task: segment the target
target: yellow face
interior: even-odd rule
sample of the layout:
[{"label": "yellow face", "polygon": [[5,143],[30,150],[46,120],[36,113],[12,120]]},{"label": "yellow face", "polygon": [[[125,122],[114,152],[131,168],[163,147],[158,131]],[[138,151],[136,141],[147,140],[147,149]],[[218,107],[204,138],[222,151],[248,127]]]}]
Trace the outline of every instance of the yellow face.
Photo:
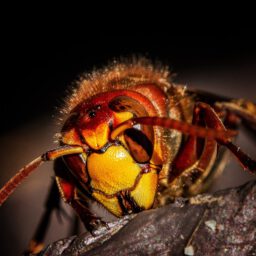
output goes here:
[{"label": "yellow face", "polygon": [[148,170],[143,170],[139,164],[135,162],[127,150],[122,146],[110,146],[104,154],[92,153],[87,160],[88,172],[91,179],[91,186],[93,191],[92,195],[110,211],[117,216],[120,216],[126,213],[136,211],[133,207],[138,209],[150,209],[154,201],[155,193],[157,186],[157,182],[158,176],[155,170],[151,170],[148,166]]},{"label": "yellow face", "polygon": [[[70,156],[65,157],[66,162],[73,173],[88,189],[93,197],[113,214],[119,217],[123,215],[151,208],[154,202],[158,184],[159,162],[161,153],[156,152],[157,147],[154,144],[154,131],[152,127],[137,127],[129,129],[119,136],[114,140],[110,140],[110,134],[113,129],[121,123],[130,119],[136,114],[128,110],[129,100],[125,101],[126,109],[121,107],[122,111],[117,108],[118,101],[115,100],[115,106],[113,109],[113,99],[108,99],[98,97],[95,102],[90,102],[90,104],[83,105],[72,114],[72,121],[68,121],[62,130],[63,135],[62,143],[72,145],[81,145],[85,148],[85,152],[79,156],[83,163],[78,164],[79,159],[70,161]],[[124,106],[124,97],[122,97],[122,103]],[[79,113],[87,113],[82,115]],[[86,108],[85,110],[80,108]]]}]

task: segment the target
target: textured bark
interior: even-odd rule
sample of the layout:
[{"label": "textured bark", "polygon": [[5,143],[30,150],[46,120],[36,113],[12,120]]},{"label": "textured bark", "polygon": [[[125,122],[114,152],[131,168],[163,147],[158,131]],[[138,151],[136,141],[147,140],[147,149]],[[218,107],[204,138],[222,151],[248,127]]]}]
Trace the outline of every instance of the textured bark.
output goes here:
[{"label": "textured bark", "polygon": [[178,198],[174,203],[161,208],[145,211],[136,215],[128,216],[116,222],[109,223],[109,229],[102,228],[97,231],[94,237],[88,233],[61,240],[49,245],[41,255],[48,256],[59,255],[63,256],[70,255],[98,256],[103,255],[185,255],[256,255],[256,181],[252,181],[240,187],[221,191],[211,195],[207,194],[200,195],[189,199]]}]

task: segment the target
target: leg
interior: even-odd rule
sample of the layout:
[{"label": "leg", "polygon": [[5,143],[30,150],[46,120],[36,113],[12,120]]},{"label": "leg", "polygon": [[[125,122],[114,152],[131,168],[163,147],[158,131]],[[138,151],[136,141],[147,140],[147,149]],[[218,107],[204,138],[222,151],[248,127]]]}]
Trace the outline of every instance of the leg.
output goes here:
[{"label": "leg", "polygon": [[[247,170],[253,173],[256,173],[256,162],[252,159],[238,147],[231,142],[233,141],[230,138],[226,139],[216,139],[219,144],[224,146],[228,148],[237,158],[239,162],[245,170]],[[216,128],[218,130],[223,130],[227,129],[225,127],[213,109],[207,104],[203,103],[199,103],[198,105],[204,113],[204,116],[205,122],[207,126]]]},{"label": "leg", "polygon": [[[205,180],[207,179],[211,172],[216,171],[213,168],[216,158],[217,152],[217,143],[215,139],[209,138],[200,138],[190,135],[185,142],[180,151],[174,160],[171,167],[168,179],[170,186],[168,189],[167,194],[171,194],[173,196],[186,196],[196,194],[202,191],[205,187]],[[210,123],[206,121],[204,112],[200,103],[195,106],[194,110],[192,123],[196,125],[205,126],[215,129],[220,129],[219,118],[213,122]]]},{"label": "leg", "polygon": [[[222,110],[226,110],[229,117],[232,116],[237,119],[240,119],[245,126],[251,133],[254,136],[256,136],[256,104],[250,101],[242,99],[234,99],[198,90],[188,90],[187,92],[196,96],[198,100],[203,100],[212,105],[217,109]],[[227,147],[237,158],[239,162],[245,170],[247,170],[253,173],[256,173],[256,162],[252,159],[238,147],[233,144],[231,140],[224,142],[220,140],[218,142],[223,145]],[[229,122],[227,126],[231,123]]]},{"label": "leg", "polygon": [[71,174],[62,159],[57,159],[55,162],[55,169],[56,179],[61,196],[65,202],[69,203],[76,212],[79,217],[83,223],[86,229],[91,232],[99,226],[101,225],[105,225],[105,222],[98,217],[90,211],[89,204],[91,200],[90,195],[84,191],[84,190],[81,186]]},{"label": "leg", "polygon": [[27,254],[34,253],[32,254],[39,253],[43,248],[43,242],[48,229],[52,213],[55,209],[60,210],[60,199],[58,189],[55,180],[53,180],[51,188],[45,204],[45,209],[35,233],[32,239],[29,244],[28,249],[25,253],[25,255]]},{"label": "leg", "polygon": [[216,105],[218,107],[226,110],[229,112],[233,113],[241,119],[246,128],[250,131],[251,131],[254,136],[256,135],[256,105],[252,102],[241,99],[235,99],[237,100],[233,100],[230,102],[217,102]]},{"label": "leg", "polygon": [[[231,139],[224,138],[215,140],[210,138],[200,139],[194,136],[190,135],[178,154],[173,163],[170,171],[169,182],[171,185],[166,194],[170,194],[174,196],[181,195],[187,195],[196,194],[202,191],[204,188],[205,181],[211,173],[216,171],[213,169],[220,168],[216,164],[217,143],[226,146],[238,159],[242,166],[252,172],[255,172],[255,161],[251,159],[236,146],[232,143]],[[221,130],[225,131],[226,129],[222,122],[216,113],[208,104],[202,103],[197,103],[194,110],[193,124],[201,125],[221,131]],[[229,121],[227,126],[234,128],[236,127],[236,119],[233,123]]]},{"label": "leg", "polygon": [[219,109],[224,110],[224,109],[234,114],[241,119],[247,128],[253,132],[254,137],[256,133],[256,104],[250,101],[249,101],[242,99],[232,99],[232,98],[214,94],[205,91],[188,89],[187,93],[194,96],[196,100],[201,102],[205,102],[212,106],[216,107]]}]

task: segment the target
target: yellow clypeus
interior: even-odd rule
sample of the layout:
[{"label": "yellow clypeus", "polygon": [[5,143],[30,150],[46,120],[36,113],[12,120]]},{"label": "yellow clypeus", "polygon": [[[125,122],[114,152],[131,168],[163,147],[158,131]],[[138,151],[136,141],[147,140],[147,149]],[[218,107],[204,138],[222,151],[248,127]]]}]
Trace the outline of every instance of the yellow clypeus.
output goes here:
[{"label": "yellow clypeus", "polygon": [[157,187],[157,181],[158,177],[156,173],[154,172],[143,173],[139,164],[135,162],[127,150],[123,146],[119,145],[120,146],[113,145],[107,149],[104,153],[93,153],[88,157],[87,162],[88,173],[91,180],[90,184],[93,192],[93,196],[111,212],[117,216],[121,216],[122,212],[117,198],[117,194],[122,191],[129,191],[131,197],[138,206],[142,208],[147,209],[151,207],[154,201],[155,194]]}]

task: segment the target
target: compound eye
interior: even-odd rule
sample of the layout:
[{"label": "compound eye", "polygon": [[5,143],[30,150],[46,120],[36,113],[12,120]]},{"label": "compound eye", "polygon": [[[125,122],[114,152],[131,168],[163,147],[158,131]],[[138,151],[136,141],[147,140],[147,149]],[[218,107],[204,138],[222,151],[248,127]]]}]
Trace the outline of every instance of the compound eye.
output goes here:
[{"label": "compound eye", "polygon": [[[130,153],[136,162],[140,163],[144,163],[149,162],[151,158],[153,153],[154,139],[154,132],[153,127],[148,126],[138,125],[138,127],[125,130],[124,134],[124,138]],[[118,96],[112,100],[109,104],[109,106],[113,111],[118,112],[131,112],[134,117],[138,117],[149,116],[144,106],[138,101],[130,97],[126,96]]]},{"label": "compound eye", "polygon": [[133,113],[134,116],[146,116],[148,115],[147,112],[142,104],[136,100],[130,97],[126,96],[118,96],[109,102],[109,108],[115,112],[129,112]]}]

